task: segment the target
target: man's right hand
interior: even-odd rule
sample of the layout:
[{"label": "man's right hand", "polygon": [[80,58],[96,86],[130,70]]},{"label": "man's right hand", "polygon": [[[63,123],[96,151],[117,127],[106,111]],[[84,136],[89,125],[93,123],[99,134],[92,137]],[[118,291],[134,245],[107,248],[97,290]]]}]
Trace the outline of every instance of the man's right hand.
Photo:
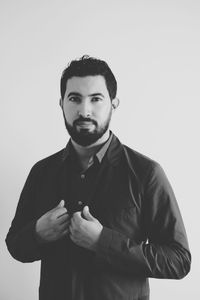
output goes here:
[{"label": "man's right hand", "polygon": [[37,220],[36,225],[36,234],[38,238],[39,241],[44,242],[50,242],[55,241],[62,238],[68,234],[69,230],[70,218],[68,214],[67,215],[67,210],[64,206],[65,202],[62,199],[59,204],[54,208],[43,215]]}]

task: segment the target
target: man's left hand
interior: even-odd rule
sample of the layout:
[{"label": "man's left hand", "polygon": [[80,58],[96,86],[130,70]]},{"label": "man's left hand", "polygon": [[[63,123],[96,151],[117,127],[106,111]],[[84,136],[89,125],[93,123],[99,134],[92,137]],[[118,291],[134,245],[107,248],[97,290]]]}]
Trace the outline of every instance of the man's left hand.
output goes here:
[{"label": "man's left hand", "polygon": [[88,206],[83,207],[82,216],[83,214],[84,218],[81,216],[81,212],[77,212],[73,214],[73,215],[69,229],[70,229],[70,237],[73,242],[79,246],[92,250],[96,250],[95,249],[103,227],[99,221],[90,214]]}]

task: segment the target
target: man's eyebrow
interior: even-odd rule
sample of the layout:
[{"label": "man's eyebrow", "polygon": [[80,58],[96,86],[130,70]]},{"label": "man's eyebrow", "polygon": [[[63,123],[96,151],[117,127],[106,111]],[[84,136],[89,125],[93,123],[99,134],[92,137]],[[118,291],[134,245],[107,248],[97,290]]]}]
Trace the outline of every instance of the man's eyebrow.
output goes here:
[{"label": "man's eyebrow", "polygon": [[76,92],[71,92],[66,96],[68,97],[73,96],[77,96],[82,97],[82,95],[80,93]]},{"label": "man's eyebrow", "polygon": [[[76,92],[70,92],[67,96],[67,97],[74,96],[82,97],[82,95],[80,93]],[[88,97],[91,97],[100,96],[104,98],[104,95],[101,93],[93,93],[88,95],[90,96]]]},{"label": "man's eyebrow", "polygon": [[101,93],[95,93],[88,95],[91,97],[100,96],[104,98],[104,95]]}]

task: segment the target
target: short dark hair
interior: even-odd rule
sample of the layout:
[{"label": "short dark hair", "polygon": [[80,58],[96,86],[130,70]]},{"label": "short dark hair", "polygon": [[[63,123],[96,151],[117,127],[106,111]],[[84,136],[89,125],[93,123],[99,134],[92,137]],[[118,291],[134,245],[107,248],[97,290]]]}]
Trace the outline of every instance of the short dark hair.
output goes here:
[{"label": "short dark hair", "polygon": [[73,77],[74,76],[82,77],[89,76],[102,75],[105,79],[105,80],[109,95],[112,101],[116,96],[117,90],[117,82],[111,70],[106,62],[102,60],[86,55],[85,55],[80,58],[81,59],[73,60],[71,61],[65,69],[62,74],[60,84],[60,90],[62,99],[63,99],[65,94],[66,88],[67,80]]}]

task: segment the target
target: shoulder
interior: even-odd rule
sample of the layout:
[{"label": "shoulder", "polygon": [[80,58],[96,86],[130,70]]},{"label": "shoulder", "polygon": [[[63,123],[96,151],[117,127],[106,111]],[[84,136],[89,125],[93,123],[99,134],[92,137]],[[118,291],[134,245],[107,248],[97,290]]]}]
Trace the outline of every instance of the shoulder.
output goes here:
[{"label": "shoulder", "polygon": [[126,157],[132,163],[136,166],[139,166],[143,168],[153,167],[158,165],[158,162],[157,162],[153,159],[131,148],[126,145],[123,144],[122,146]]},{"label": "shoulder", "polygon": [[121,143],[121,142],[113,133],[113,139],[110,147],[110,151],[109,155],[113,160],[114,161],[118,161],[119,163],[120,164],[115,164],[119,166],[121,170],[127,170],[135,176],[139,179],[144,181],[145,177],[153,173],[158,172],[155,170],[161,169],[160,164],[153,159],[131,148],[125,144]]},{"label": "shoulder", "polygon": [[124,155],[129,167],[135,175],[143,181],[147,179],[161,177],[165,176],[164,172],[161,166],[158,162],[151,158],[133,149],[132,149],[126,145],[122,145],[124,151]]},{"label": "shoulder", "polygon": [[40,160],[34,164],[32,168],[30,173],[35,174],[35,175],[40,173],[42,171],[47,170],[47,171],[51,169],[56,169],[60,167],[63,163],[64,160],[63,157],[65,149],[64,147],[63,149],[51,155]]}]

